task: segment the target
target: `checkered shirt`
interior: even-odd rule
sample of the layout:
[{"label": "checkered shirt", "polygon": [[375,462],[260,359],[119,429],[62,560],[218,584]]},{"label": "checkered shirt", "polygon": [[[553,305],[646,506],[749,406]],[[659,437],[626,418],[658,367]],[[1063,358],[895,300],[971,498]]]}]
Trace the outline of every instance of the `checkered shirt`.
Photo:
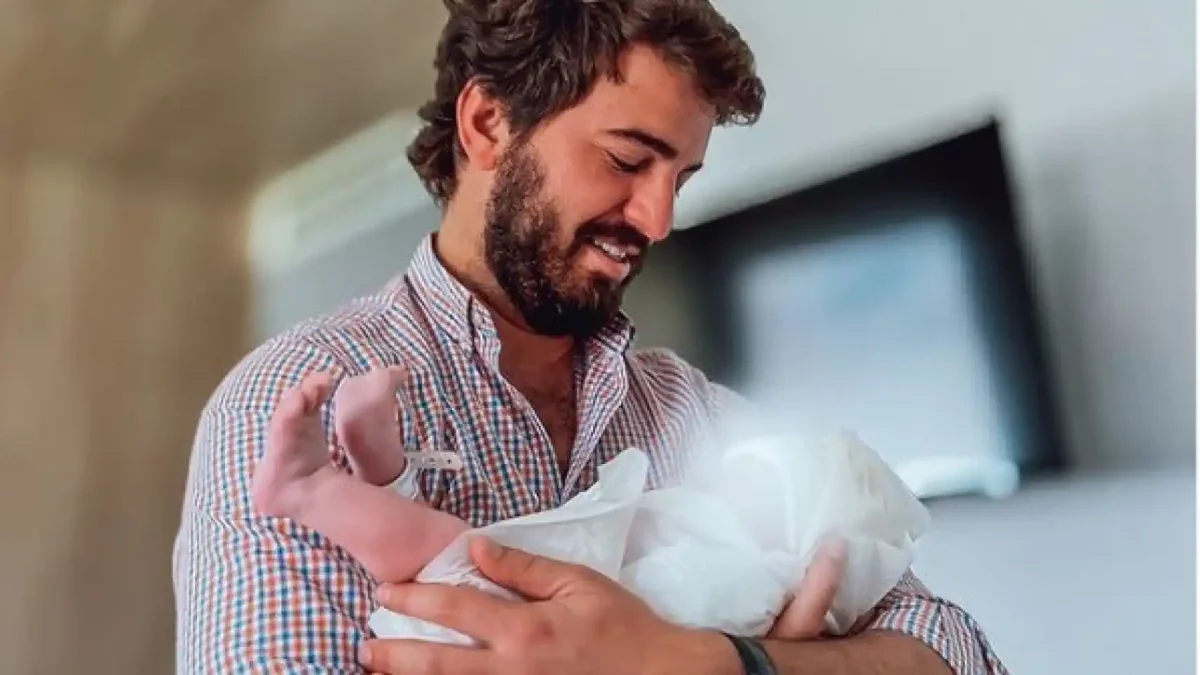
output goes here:
[{"label": "checkered shirt", "polygon": [[[233,368],[202,411],[194,445],[173,561],[177,613],[177,671],[183,673],[359,673],[355,648],[368,636],[373,580],[350,556],[321,536],[284,519],[259,517],[252,507],[249,486],[255,461],[263,452],[268,421],[281,394],[311,372],[325,371],[341,378],[400,363],[410,371],[403,428],[408,449],[458,451],[465,465],[459,472],[427,471],[419,478],[421,493],[430,504],[478,526],[557,506],[595,482],[598,467],[628,447],[642,447],[651,458],[651,483],[660,487],[679,475],[692,436],[713,419],[730,394],[667,350],[630,350],[633,328],[623,316],[586,344],[576,378],[579,421],[574,451],[565,475],[559,468],[549,436],[526,401],[499,373],[499,341],[488,310],[444,270],[426,237],[406,273],[375,294],[352,302],[330,315],[305,322],[260,346]],[[880,604],[872,627],[909,633],[932,646],[961,675],[1006,674],[974,619],[956,606],[934,596],[910,573]],[[335,452],[334,461],[345,467],[345,458]]]}]

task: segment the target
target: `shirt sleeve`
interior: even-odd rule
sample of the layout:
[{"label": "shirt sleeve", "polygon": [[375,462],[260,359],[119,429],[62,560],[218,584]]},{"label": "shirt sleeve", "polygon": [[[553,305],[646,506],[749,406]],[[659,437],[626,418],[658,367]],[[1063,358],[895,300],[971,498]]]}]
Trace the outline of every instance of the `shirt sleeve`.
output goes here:
[{"label": "shirt sleeve", "polygon": [[367,620],[372,607],[370,577],[347,555],[320,536],[289,521],[258,516],[250,501],[252,468],[263,452],[268,421],[282,393],[310,373],[324,371],[339,376],[335,360],[309,344],[294,340],[265,345],[236,367],[219,387],[201,414],[193,449],[173,564],[177,615],[176,658],[178,673],[359,673],[355,649],[367,633]]},{"label": "shirt sleeve", "polygon": [[960,607],[934,595],[910,571],[877,606],[874,617],[864,629],[901,632],[922,641],[936,651],[957,675],[1008,675],[1008,671],[1000,660],[977,622]]}]

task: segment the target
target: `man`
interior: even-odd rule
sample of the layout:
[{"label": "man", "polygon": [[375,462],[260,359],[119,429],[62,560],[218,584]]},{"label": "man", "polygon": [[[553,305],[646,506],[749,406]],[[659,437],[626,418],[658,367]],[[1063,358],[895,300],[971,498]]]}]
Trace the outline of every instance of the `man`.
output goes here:
[{"label": "man", "polygon": [[[616,584],[586,570],[477,542],[473,552],[483,573],[532,600],[512,604],[465,589],[427,586],[380,588],[377,600],[393,609],[458,629],[484,643],[477,649],[397,641],[364,641],[373,592],[370,580],[344,552],[288,521],[258,518],[250,504],[249,483],[274,407],[282,392],[318,370],[339,378],[401,364],[410,375],[400,394],[405,445],[412,450],[456,451],[465,465],[458,471],[427,470],[420,481],[427,503],[479,525],[555,506],[592,484],[598,466],[631,445],[648,450],[656,486],[677,478],[691,439],[715,419],[731,396],[668,351],[632,352],[632,327],[619,309],[623,291],[640,269],[652,245],[669,235],[676,193],[700,167],[714,125],[755,121],[765,96],[747,44],[704,0],[455,0],[438,48],[436,97],[420,111],[425,124],[408,157],[445,215],[439,230],[421,245],[406,273],[380,292],[288,332],[257,349],[231,372],[201,416],[176,554],[179,669],[190,672],[345,672],[430,673],[863,673],[980,675],[1006,672],[966,613],[930,595],[911,574],[883,601],[862,631],[846,638],[787,642],[738,640],[668,625]],[[838,576],[813,571],[793,609],[821,618]]]}]

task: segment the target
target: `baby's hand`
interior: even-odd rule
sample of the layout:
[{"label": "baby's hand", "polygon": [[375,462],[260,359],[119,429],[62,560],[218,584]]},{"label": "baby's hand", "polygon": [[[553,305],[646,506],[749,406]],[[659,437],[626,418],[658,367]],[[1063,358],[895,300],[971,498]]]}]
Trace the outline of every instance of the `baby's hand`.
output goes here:
[{"label": "baby's hand", "polygon": [[334,423],[338,441],[346,451],[352,469],[363,481],[376,485],[386,485],[396,481],[405,467],[397,394],[407,374],[403,367],[393,366],[348,378],[341,383],[334,397]]}]

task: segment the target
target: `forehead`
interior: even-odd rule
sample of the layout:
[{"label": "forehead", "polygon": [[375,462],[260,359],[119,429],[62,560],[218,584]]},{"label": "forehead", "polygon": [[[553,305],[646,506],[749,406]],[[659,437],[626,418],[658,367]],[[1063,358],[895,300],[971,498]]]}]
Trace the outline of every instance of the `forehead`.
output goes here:
[{"label": "forehead", "polygon": [[714,108],[702,98],[688,75],[663,59],[651,48],[639,45],[631,48],[622,55],[620,66],[623,80],[618,83],[603,77],[583,102],[562,114],[559,119],[566,128],[591,134],[601,134],[610,129],[638,129],[668,141],[680,151],[681,159],[691,162],[702,160],[715,120]]}]

